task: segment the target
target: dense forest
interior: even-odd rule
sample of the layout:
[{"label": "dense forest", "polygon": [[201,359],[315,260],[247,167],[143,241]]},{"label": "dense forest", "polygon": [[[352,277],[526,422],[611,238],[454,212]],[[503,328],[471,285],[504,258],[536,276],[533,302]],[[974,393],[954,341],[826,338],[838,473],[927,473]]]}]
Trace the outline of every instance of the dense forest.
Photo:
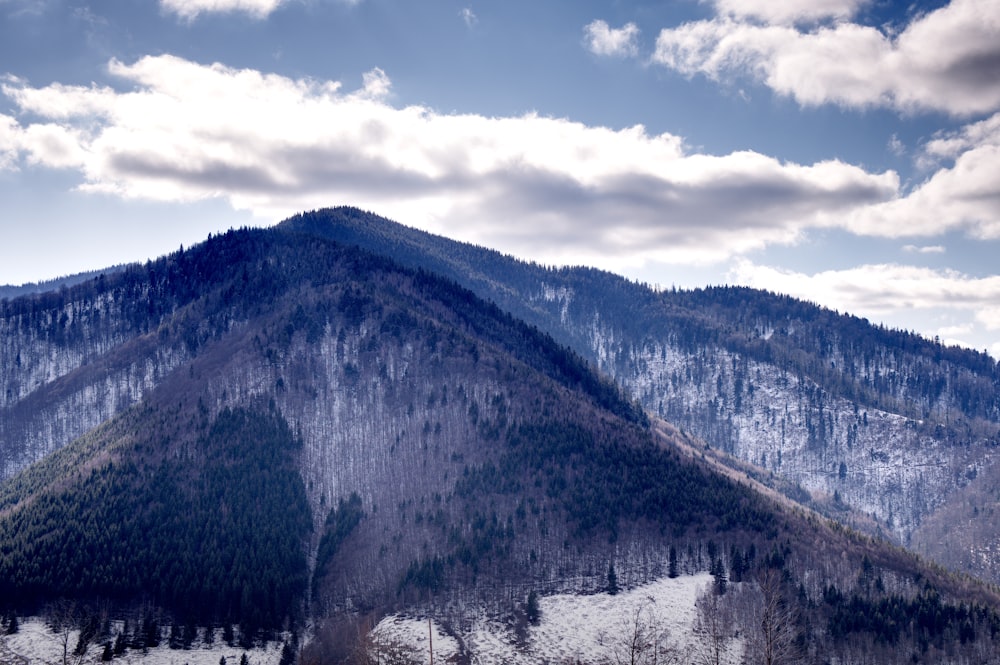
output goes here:
[{"label": "dense forest", "polygon": [[[181,456],[167,455],[168,446],[154,439],[143,442],[117,460],[92,470],[78,485],[41,495],[0,523],[0,596],[9,611],[38,612],[41,604],[67,598],[96,607],[104,600],[128,607],[149,600],[168,611],[178,623],[204,625],[239,622],[252,634],[257,629],[273,630],[302,619],[301,601],[308,576],[305,546],[313,522],[295,457],[301,445],[277,413],[242,410],[223,410]],[[146,415],[146,423],[155,423],[154,414]]]}]

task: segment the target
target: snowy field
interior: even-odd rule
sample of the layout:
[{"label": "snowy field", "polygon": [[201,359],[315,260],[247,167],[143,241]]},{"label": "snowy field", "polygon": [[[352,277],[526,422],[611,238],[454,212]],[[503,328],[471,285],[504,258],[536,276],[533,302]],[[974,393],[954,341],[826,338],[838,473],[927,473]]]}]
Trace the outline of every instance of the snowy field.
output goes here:
[{"label": "snowy field", "polygon": [[[667,578],[615,594],[574,595],[564,594],[539,598],[540,620],[537,626],[527,626],[519,635],[512,625],[487,618],[476,619],[464,634],[448,635],[440,625],[430,622],[431,636],[427,619],[388,616],[376,626],[371,641],[386,654],[401,647],[428,663],[432,644],[435,663],[445,663],[459,653],[461,640],[475,665],[601,664],[630,661],[627,642],[638,627],[653,638],[660,649],[656,662],[693,663],[699,643],[694,631],[696,598],[712,583],[712,575],[702,573],[673,579]],[[226,645],[219,635],[211,646],[196,644],[189,650],[170,649],[166,643],[145,653],[131,650],[111,662],[144,665],[218,665],[224,656],[227,665],[238,665],[244,653],[251,665],[277,665],[280,659],[281,643],[270,643],[266,649],[245,650]],[[40,618],[24,618],[17,634],[0,637],[0,665],[60,665],[63,661],[63,637],[52,632]],[[67,662],[82,665],[95,665],[101,662],[102,646],[92,645],[82,659],[70,654]],[[730,645],[729,663],[739,663],[739,644]],[[73,632],[68,642],[70,651],[76,646],[77,634]],[[640,662],[655,662],[649,652]]]},{"label": "snowy field", "polygon": [[[638,623],[651,634],[655,632],[661,651],[659,662],[669,662],[668,653],[682,663],[693,662],[698,643],[693,632],[696,599],[712,582],[712,576],[705,572],[697,575],[661,580],[614,595],[600,594],[583,596],[566,594],[539,598],[541,620],[537,626],[528,626],[526,635],[520,640],[510,625],[484,619],[474,622],[472,629],[460,636],[476,665],[536,665],[540,663],[584,663],[629,662],[627,643]],[[427,620],[390,616],[381,621],[375,629],[376,638],[383,642],[409,645],[429,663],[429,637]],[[433,639],[434,662],[446,662],[459,651],[459,643],[454,637],[446,636],[435,623]],[[729,655],[732,663],[739,661],[734,644]]]},{"label": "snowy field", "polygon": [[[230,647],[222,640],[221,636],[209,647],[199,647],[197,643],[189,650],[171,649],[164,643],[145,652],[129,649],[124,655],[114,658],[112,663],[146,665],[219,665],[222,658],[226,659],[226,665],[239,665],[242,655],[246,654],[248,662],[252,665],[275,665],[280,661],[281,643],[269,643],[267,648],[246,650],[236,647]],[[52,632],[40,618],[26,618],[21,621],[18,632],[14,635],[0,636],[0,665],[63,665],[63,636]],[[71,631],[69,638],[67,663],[74,665],[100,665],[103,646],[92,644],[82,658],[71,653],[77,644],[78,631]]]}]

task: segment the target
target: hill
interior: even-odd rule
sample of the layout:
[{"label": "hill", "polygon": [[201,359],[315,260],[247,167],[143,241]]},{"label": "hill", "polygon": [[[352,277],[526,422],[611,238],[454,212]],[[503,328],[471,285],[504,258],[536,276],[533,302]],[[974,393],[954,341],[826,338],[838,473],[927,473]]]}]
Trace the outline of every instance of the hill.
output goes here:
[{"label": "hill", "polygon": [[461,626],[478,613],[531,620],[533,598],[564,592],[613,592],[664,577],[710,571],[716,587],[706,598],[724,598],[738,617],[717,639],[731,645],[737,632],[757,636],[769,602],[789,612],[769,615],[784,631],[769,638],[813,661],[828,653],[883,653],[908,662],[939,662],[943,654],[985,653],[1000,627],[993,590],[927,565],[901,550],[851,532],[808,512],[775,503],[700,459],[704,441],[651,421],[615,384],[595,373],[579,354],[444,276],[319,236],[286,229],[233,231],[186,250],[54,292],[3,301],[3,457],[8,476],[0,488],[0,616],[44,612],[58,625],[75,625],[88,640],[116,641],[129,624],[131,649],[151,645],[169,628],[181,643],[201,626],[219,626],[247,645],[316,626],[304,662],[347,661],[362,622],[394,612],[432,613],[461,637]]},{"label": "hill", "polygon": [[[711,446],[755,468],[739,467],[825,514],[912,547],[946,565],[998,582],[1000,533],[983,507],[989,501],[988,479],[997,476],[997,447],[1000,442],[1000,366],[986,354],[952,347],[785,296],[747,288],[731,287],[662,291],[590,268],[548,268],[412,229],[354,208],[339,208],[295,215],[280,226],[285,230],[323,236],[378,252],[410,266],[440,272],[552,335],[616,381],[648,411],[707,441]],[[961,515],[962,539],[941,538],[945,515]]]}]

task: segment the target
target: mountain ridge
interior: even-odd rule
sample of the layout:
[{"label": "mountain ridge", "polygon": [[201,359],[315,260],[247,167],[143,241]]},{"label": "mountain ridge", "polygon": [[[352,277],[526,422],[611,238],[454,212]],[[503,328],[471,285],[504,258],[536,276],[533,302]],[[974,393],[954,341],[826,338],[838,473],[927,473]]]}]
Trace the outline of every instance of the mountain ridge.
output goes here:
[{"label": "mountain ridge", "polygon": [[[826,649],[863,649],[876,634],[893,635],[900,658],[928,662],[957,644],[952,636],[967,621],[981,636],[959,646],[979,649],[999,621],[1000,595],[994,590],[785,503],[779,506],[702,459],[709,440],[679,428],[654,431],[633,397],[547,333],[442,275],[330,239],[281,229],[229,231],[183,251],[57,292],[2,302],[4,403],[0,416],[4,461],[21,470],[0,483],[0,605],[0,613],[36,611],[63,595],[90,609],[103,606],[136,622],[238,624],[246,643],[272,638],[283,627],[317,626],[310,652],[321,662],[341,642],[322,639],[341,622],[398,611],[434,612],[456,626],[466,625],[470,611],[521,617],[529,593],[610,592],[684,570],[711,571],[719,590],[732,582],[751,631],[754,608],[767,588],[801,612],[802,620],[787,620],[815,660]],[[29,465],[9,443],[10,432],[31,432],[50,446]],[[941,611],[941,625],[884,618],[875,609],[890,601],[895,612]],[[530,306],[573,317],[574,301],[543,295]],[[867,625],[843,623],[850,607],[871,613]]]},{"label": "mountain ridge", "polygon": [[854,507],[875,523],[874,528],[945,563],[999,582],[991,554],[1000,543],[996,529],[970,528],[966,546],[977,550],[971,566],[964,550],[951,552],[934,531],[932,516],[959,501],[963,490],[978,474],[1000,475],[995,449],[1000,442],[1000,366],[985,353],[942,345],[909,332],[892,330],[785,296],[739,287],[660,291],[592,268],[548,268],[429,234],[351,207],[307,212],[285,220],[278,228],[321,235],[383,253],[407,264],[441,271],[554,336],[615,380],[646,408],[725,452],[783,479],[795,495],[832,516],[842,517],[842,506]]},{"label": "mountain ridge", "polygon": [[[619,420],[615,430],[619,439],[626,434],[622,422],[641,431],[649,425],[644,416],[611,385],[598,378],[577,359],[528,326],[524,326],[491,305],[470,300],[471,295],[429,274],[400,272],[376,257],[330,248],[347,256],[348,265],[340,270],[364,272],[366,285],[374,272],[385,271],[388,288],[397,294],[386,301],[385,289],[366,293],[360,282],[341,283],[333,275],[326,281],[334,291],[333,297],[312,300],[308,292],[318,284],[292,289],[295,298],[278,308],[257,303],[251,308],[264,319],[248,329],[239,316],[228,319],[194,300],[173,310],[166,322],[139,326],[163,344],[180,346],[192,354],[184,369],[172,369],[131,411],[122,412],[125,418],[139,418],[139,429],[160,432],[161,444],[154,441],[124,443],[111,435],[112,449],[87,443],[88,438],[69,448],[49,460],[37,469],[29,469],[20,486],[41,484],[41,497],[60,492],[60,475],[72,467],[75,478],[85,477],[87,468],[105,469],[142,450],[156,457],[185,456],[199,435],[184,432],[191,426],[205,430],[207,414],[219,412],[234,398],[228,391],[262,391],[294,417],[307,440],[319,436],[314,429],[320,424],[302,415],[315,408],[303,400],[317,400],[334,408],[344,408],[342,401],[366,401],[384,414],[381,437],[398,440],[402,433],[385,432],[385,423],[400,419],[395,388],[379,397],[371,388],[361,389],[366,382],[407,381],[408,372],[427,373],[427,363],[412,364],[413,342],[421,338],[432,365],[445,361],[444,349],[458,353],[487,375],[496,374],[497,378],[479,387],[464,384],[432,388],[422,408],[411,402],[402,404],[404,421],[449,399],[462,405],[456,414],[466,424],[424,420],[416,439],[425,443],[451,427],[476,440],[504,438],[508,429],[519,437],[541,442],[552,435],[558,441],[561,426],[526,423],[515,428],[502,386],[522,373],[535,378],[529,382],[532,408],[539,406],[543,414],[552,407],[538,399],[552,389],[587,396],[591,403],[573,419],[585,418],[583,412],[607,413]],[[336,384],[317,383],[304,377],[321,370],[310,355],[297,355],[317,345],[329,349],[324,358],[337,362],[326,369],[336,374]],[[470,465],[460,454],[455,467],[467,469],[463,487],[495,485],[493,466]],[[326,486],[310,493],[314,513],[325,504],[347,498],[326,479],[315,477],[310,484]],[[413,295],[434,293],[433,307],[422,314],[425,324],[414,318]],[[227,375],[217,373],[228,365],[251,380],[238,379],[232,387],[211,385]],[[468,332],[476,342],[462,342],[462,334],[436,332],[444,317]],[[336,333],[329,322],[315,319],[332,302],[338,311]],[[188,306],[198,312],[203,330],[194,338],[185,323],[192,319]],[[395,351],[380,347],[385,339],[411,340]],[[21,506],[5,499],[7,516],[27,510],[22,497]],[[18,482],[4,484],[5,496],[17,495]],[[522,359],[513,365],[499,359],[512,352]],[[135,430],[137,424],[123,421],[118,428],[126,432]],[[426,377],[420,377],[413,389],[424,392]],[[399,297],[407,307],[397,311],[391,304]],[[344,420],[334,420],[320,427],[341,427]],[[317,393],[333,388],[333,401]],[[241,233],[217,242],[240,242]],[[272,375],[261,385],[260,370]],[[251,243],[256,235],[246,231],[242,236]],[[159,266],[149,267],[155,283]],[[46,482],[48,468],[58,480]],[[590,437],[581,430],[572,439]],[[208,294],[219,294],[219,287],[211,287]],[[540,392],[546,380],[553,386]],[[311,454],[323,456],[330,453],[319,450]],[[494,487],[503,496],[509,489]],[[87,372],[95,363],[80,366]],[[365,490],[363,480],[354,490]],[[314,465],[331,468],[329,462]],[[208,327],[218,332],[208,336]],[[505,464],[518,466],[516,459]],[[582,512],[577,518],[590,518]]]}]

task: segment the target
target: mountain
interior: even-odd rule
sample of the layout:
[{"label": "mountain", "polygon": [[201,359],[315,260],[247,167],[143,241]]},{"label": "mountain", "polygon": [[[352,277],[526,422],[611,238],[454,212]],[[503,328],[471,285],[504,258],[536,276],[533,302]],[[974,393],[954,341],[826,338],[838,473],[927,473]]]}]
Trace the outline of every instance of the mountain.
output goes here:
[{"label": "mountain", "polygon": [[[302,228],[298,217],[277,229],[230,231],[194,247],[55,291],[0,301],[0,364],[4,399],[0,416],[0,617],[45,612],[54,626],[74,624],[86,639],[115,641],[127,631],[133,649],[150,647],[168,624],[182,643],[202,626],[221,626],[246,644],[311,629],[302,662],[349,662],[360,624],[396,611],[435,616],[457,634],[479,612],[531,622],[533,598],[564,592],[614,592],[665,577],[710,571],[714,590],[704,596],[734,618],[717,639],[751,651],[778,647],[817,662],[827,653],[876,653],[913,663],[993,653],[992,636],[1000,631],[1000,598],[988,587],[926,564],[899,548],[859,535],[802,508],[764,496],[749,477],[718,466],[705,441],[645,413],[627,393],[550,335],[434,270],[329,238],[330,215],[340,213],[318,213],[326,227]],[[575,298],[548,299],[523,306],[544,314],[556,302],[572,321]]]},{"label": "mountain", "polygon": [[75,274],[35,283],[31,282],[19,285],[0,285],[0,299],[11,299],[28,294],[36,294],[68,288],[75,285],[97,277],[101,274],[108,274],[123,269],[125,266],[114,266],[112,267]]},{"label": "mountain", "polygon": [[[1000,365],[984,353],[952,347],[785,296],[747,288],[719,287],[691,290],[659,290],[590,268],[548,268],[478,247],[421,232],[355,209],[339,208],[297,215],[280,226],[289,231],[319,235],[379,252],[406,265],[442,273],[552,335],[611,377],[647,409],[755,469],[742,468],[829,516],[887,536],[951,566],[1000,583],[1000,533],[990,510],[1000,442]],[[962,538],[942,537],[957,525]]]}]

